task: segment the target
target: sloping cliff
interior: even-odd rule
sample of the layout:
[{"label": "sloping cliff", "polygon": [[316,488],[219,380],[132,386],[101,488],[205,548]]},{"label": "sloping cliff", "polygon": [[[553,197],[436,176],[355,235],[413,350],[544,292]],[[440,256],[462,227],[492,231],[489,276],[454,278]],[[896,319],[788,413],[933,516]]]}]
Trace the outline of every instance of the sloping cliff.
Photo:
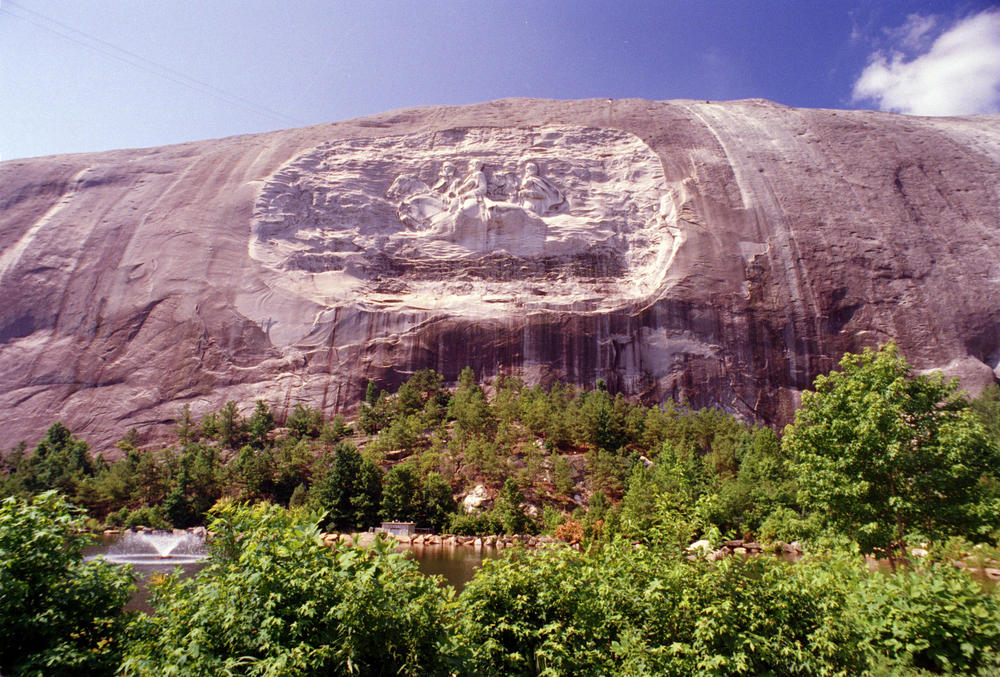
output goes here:
[{"label": "sloping cliff", "polygon": [[1000,117],[922,118],[867,112],[792,109],[761,100],[722,103],[599,99],[582,101],[505,100],[470,106],[408,109],[329,125],[158,148],[0,162],[0,448],[36,438],[57,418],[101,449],[131,427],[162,434],[184,402],[197,414],[234,400],[266,399],[280,410],[302,400],[330,412],[355,406],[368,378],[387,386],[426,366],[452,379],[468,364],[481,376],[518,372],[532,382],[560,378],[588,385],[602,377],[612,389],[654,400],[670,397],[723,408],[777,425],[788,420],[801,390],[846,352],[894,338],[917,369],[942,368],[974,392],[993,380],[1000,354]]}]

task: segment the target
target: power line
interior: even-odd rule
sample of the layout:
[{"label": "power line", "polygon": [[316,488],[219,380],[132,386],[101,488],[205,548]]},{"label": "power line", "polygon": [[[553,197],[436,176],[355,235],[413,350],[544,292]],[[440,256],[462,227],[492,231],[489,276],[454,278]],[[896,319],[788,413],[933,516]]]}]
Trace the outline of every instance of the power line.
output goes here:
[{"label": "power line", "polygon": [[[9,0],[0,0],[0,11],[98,53],[174,83],[214,97],[227,103],[240,106],[257,114],[269,117],[289,125],[299,126],[305,123],[205,82],[184,74],[169,67],[91,35]],[[13,7],[50,23],[63,29],[62,31],[28,17],[10,11],[7,7]],[[84,41],[64,31],[82,36],[91,42]]]}]

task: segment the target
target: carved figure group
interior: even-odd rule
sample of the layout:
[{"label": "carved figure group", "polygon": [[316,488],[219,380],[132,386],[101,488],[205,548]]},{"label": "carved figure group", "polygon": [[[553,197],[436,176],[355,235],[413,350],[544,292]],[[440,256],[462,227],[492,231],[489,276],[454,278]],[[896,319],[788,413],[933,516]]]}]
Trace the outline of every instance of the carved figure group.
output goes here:
[{"label": "carved figure group", "polygon": [[387,197],[399,200],[397,211],[399,219],[410,231],[432,239],[445,240],[481,251],[497,246],[538,251],[544,245],[546,226],[541,217],[556,213],[565,203],[565,196],[549,180],[541,176],[536,162],[526,162],[521,181],[513,174],[499,175],[492,184],[485,170],[485,163],[480,159],[471,159],[465,176],[459,177],[453,162],[443,162],[434,186],[428,187],[422,180],[404,175],[397,178],[387,192]]},{"label": "carved figure group", "polygon": [[[501,185],[491,187],[485,172],[485,164],[480,158],[469,161],[468,173],[462,179],[458,178],[455,164],[449,161],[442,164],[436,183],[431,188],[418,179],[407,176],[399,176],[386,194],[390,197],[401,198],[398,210],[400,221],[409,228],[416,230],[427,230],[438,214],[453,213],[465,207],[468,200],[480,201],[496,194],[495,202],[505,201],[514,203],[538,216],[545,216],[557,212],[565,203],[565,197],[553,183],[540,175],[537,163],[527,162],[519,186],[514,175],[501,177]],[[510,186],[511,178],[516,182]]]}]

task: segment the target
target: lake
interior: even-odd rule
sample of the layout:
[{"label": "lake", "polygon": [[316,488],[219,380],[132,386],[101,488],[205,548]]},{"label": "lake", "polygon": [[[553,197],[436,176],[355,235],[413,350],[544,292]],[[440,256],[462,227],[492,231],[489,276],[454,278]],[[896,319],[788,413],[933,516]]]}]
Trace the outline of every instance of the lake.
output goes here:
[{"label": "lake", "polygon": [[[162,544],[154,542],[155,534],[129,534],[127,545],[121,535],[100,535],[98,543],[86,549],[85,557],[89,559],[99,556],[107,557],[112,563],[129,563],[136,570],[138,591],[126,608],[150,613],[148,582],[153,573],[169,573],[179,566],[182,577],[190,577],[205,567],[207,562],[198,555],[202,549],[189,543],[178,546],[165,537]],[[456,546],[417,546],[399,545],[398,551],[406,553],[417,561],[420,571],[427,575],[441,576],[444,583],[452,586],[459,592],[464,588],[484,559],[498,557],[504,552],[493,547],[475,548]]]}]

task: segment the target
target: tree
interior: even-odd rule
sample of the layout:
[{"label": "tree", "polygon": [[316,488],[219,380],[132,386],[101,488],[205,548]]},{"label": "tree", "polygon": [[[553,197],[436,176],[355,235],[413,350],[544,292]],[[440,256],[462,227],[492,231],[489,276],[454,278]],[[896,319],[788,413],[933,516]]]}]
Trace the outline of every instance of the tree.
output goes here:
[{"label": "tree", "polygon": [[522,505],[524,497],[515,480],[508,478],[505,482],[497,497],[493,510],[493,515],[501,525],[506,534],[523,534],[528,532],[533,526]]},{"label": "tree", "polygon": [[429,472],[422,483],[421,490],[421,504],[418,516],[418,522],[440,532],[447,523],[451,514],[456,510],[456,505],[451,487],[441,474],[435,472]]},{"label": "tree", "polygon": [[999,514],[996,496],[989,495],[987,478],[1000,470],[1000,455],[954,381],[946,383],[941,376],[912,375],[910,367],[892,342],[874,352],[867,348],[862,354],[846,354],[840,363],[841,371],[817,377],[814,392],[806,392],[793,424],[786,428],[782,449],[793,458],[800,483],[800,500],[828,525],[856,539],[863,552],[904,550],[907,536],[913,532],[925,537],[942,537],[952,534],[985,536],[996,526]]},{"label": "tree", "polygon": [[381,513],[382,518],[386,520],[415,520],[419,511],[421,501],[419,480],[412,466],[404,464],[395,466],[386,473],[383,482]]},{"label": "tree", "polygon": [[381,485],[381,470],[369,460],[363,458],[353,445],[341,442],[334,451],[332,463],[323,476],[313,487],[313,501],[317,508],[327,512],[326,526],[341,531],[352,531],[377,525],[382,492]]},{"label": "tree", "polygon": [[185,403],[179,411],[176,421],[176,430],[179,442],[182,447],[194,441],[196,436],[194,424],[189,403]]},{"label": "tree", "polygon": [[486,434],[492,427],[493,422],[492,415],[483,390],[476,382],[473,370],[469,367],[465,367],[460,373],[458,387],[449,405],[448,411],[450,416],[455,419],[455,429],[464,439],[476,434]]},{"label": "tree", "polygon": [[225,448],[230,448],[234,449],[240,446],[244,431],[244,424],[238,413],[236,403],[231,400],[225,403],[218,416],[218,432],[221,445]]},{"label": "tree", "polygon": [[250,444],[257,449],[262,449],[269,445],[268,434],[274,429],[275,425],[273,416],[269,409],[268,405],[262,400],[257,400],[254,412],[247,424]]},{"label": "tree", "polygon": [[69,430],[60,422],[56,422],[48,430],[45,437],[37,445],[34,453],[28,460],[28,476],[25,483],[28,490],[32,492],[39,492],[51,489],[58,489],[68,495],[74,495],[77,485],[83,478],[94,474],[94,466],[90,457],[87,443],[73,436]]},{"label": "tree", "polygon": [[29,500],[10,498],[0,503],[0,669],[4,674],[71,675],[112,675],[116,671],[129,617],[122,610],[134,590],[131,568],[111,567],[100,561],[82,561],[83,549],[91,540],[84,530],[83,520],[62,497],[50,490]]},{"label": "tree", "polygon": [[289,431],[289,436],[296,439],[307,438],[315,438],[319,435],[323,426],[323,420],[321,412],[301,403],[296,403],[286,422],[286,426]]}]

